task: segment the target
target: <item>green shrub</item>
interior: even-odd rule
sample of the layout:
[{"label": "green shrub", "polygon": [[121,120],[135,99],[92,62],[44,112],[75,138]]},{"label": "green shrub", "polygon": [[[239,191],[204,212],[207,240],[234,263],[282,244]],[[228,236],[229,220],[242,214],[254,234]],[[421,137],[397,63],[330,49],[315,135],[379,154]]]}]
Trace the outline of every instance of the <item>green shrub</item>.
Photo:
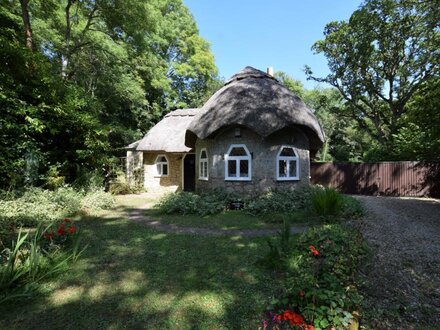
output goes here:
[{"label": "green shrub", "polygon": [[180,192],[167,194],[160,200],[156,207],[160,210],[161,213],[170,214],[178,214],[185,215],[194,214],[202,216],[220,213],[228,208],[230,203],[233,201],[242,201],[235,193],[228,193],[221,189],[216,189],[200,194],[188,192]]},{"label": "green shrub", "polygon": [[311,198],[312,198],[312,204],[314,208],[318,215],[326,217],[333,217],[339,215],[343,209],[343,198],[341,194],[334,189],[330,188],[318,188],[313,191]]},{"label": "green shrub", "polygon": [[[330,328],[345,329],[352,318],[354,312],[359,310],[362,298],[357,289],[356,282],[356,271],[365,254],[365,248],[360,234],[338,224],[333,224],[313,228],[305,232],[289,244],[289,251],[277,259],[273,249],[269,249],[267,256],[271,255],[273,260],[278,260],[273,265],[281,274],[281,279],[285,285],[285,293],[274,300],[268,309],[274,313],[285,310],[294,310],[303,316],[308,323],[313,323],[315,328],[324,329]],[[277,245],[281,248],[281,239]]]},{"label": "green shrub", "polygon": [[62,187],[54,191],[46,190],[39,188],[28,188],[19,198],[17,194],[9,194],[8,199],[0,200],[0,239],[4,238],[15,231],[15,227],[33,227],[40,223],[50,223],[58,219],[77,214],[82,209],[89,211],[99,209],[107,208],[113,205],[113,197],[109,194],[99,190],[89,192],[85,194],[70,187]]},{"label": "green shrub", "polygon": [[126,179],[125,173],[121,172],[119,172],[116,177],[116,178],[111,181],[110,184],[109,188],[109,192],[114,195],[121,195],[138,193],[143,189],[139,186],[133,186],[128,183]]},{"label": "green shrub", "polygon": [[342,216],[345,218],[358,218],[364,215],[364,210],[359,200],[356,199],[351,196],[345,195],[343,195],[343,207]]},{"label": "green shrub", "polygon": [[270,190],[251,200],[245,205],[245,211],[253,215],[259,215],[273,213],[286,213],[308,208],[310,206],[311,196],[313,189],[308,187],[306,188],[302,188],[290,190],[288,189],[276,189]]},{"label": "green shrub", "polygon": [[111,207],[115,204],[115,198],[110,194],[105,192],[101,189],[96,189],[98,190],[93,190],[88,192],[83,198],[81,204],[81,209],[92,210],[98,210],[107,209]]}]

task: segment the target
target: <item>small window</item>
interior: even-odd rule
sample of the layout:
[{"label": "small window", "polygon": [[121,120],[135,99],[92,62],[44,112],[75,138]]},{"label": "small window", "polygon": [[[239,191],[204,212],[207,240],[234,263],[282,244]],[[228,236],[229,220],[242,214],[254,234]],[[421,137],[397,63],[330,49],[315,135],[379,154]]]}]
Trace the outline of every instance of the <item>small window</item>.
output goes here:
[{"label": "small window", "polygon": [[292,180],[299,180],[299,159],[293,147],[287,146],[283,146],[280,150],[277,157],[277,180],[285,180],[283,181]]},{"label": "small window", "polygon": [[167,157],[164,155],[159,155],[156,159],[156,163],[155,161],[156,167],[156,175],[161,177],[165,177],[168,176],[169,172],[169,168],[168,161]]},{"label": "small window", "polygon": [[206,149],[202,149],[200,153],[199,166],[199,179],[202,180],[208,180],[208,156],[207,151]]},{"label": "small window", "polygon": [[251,156],[248,149],[245,145],[231,145],[228,152],[225,156],[225,180],[251,180]]}]

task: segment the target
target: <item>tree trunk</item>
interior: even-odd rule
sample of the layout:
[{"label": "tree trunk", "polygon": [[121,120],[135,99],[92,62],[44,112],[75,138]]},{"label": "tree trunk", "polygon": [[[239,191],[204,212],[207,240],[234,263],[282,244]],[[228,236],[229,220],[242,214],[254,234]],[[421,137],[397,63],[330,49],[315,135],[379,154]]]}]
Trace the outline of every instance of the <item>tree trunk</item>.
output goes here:
[{"label": "tree trunk", "polygon": [[28,5],[30,0],[20,0],[22,17],[25,33],[25,43],[26,47],[30,50],[33,50],[33,34],[30,21],[29,10]]}]

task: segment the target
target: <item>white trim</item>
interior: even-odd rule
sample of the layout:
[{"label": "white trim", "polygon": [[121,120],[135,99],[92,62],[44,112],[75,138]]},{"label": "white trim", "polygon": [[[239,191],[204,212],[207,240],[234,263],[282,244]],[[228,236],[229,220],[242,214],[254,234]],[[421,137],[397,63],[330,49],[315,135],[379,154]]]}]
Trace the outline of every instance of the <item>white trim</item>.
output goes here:
[{"label": "white trim", "polygon": [[[279,150],[279,151],[276,158],[276,177],[277,181],[293,181],[300,180],[300,176],[299,169],[300,169],[299,162],[299,158],[294,146],[288,145],[283,145]],[[287,177],[280,177],[279,174],[279,161],[282,160],[286,161],[286,168],[287,174],[286,172]],[[284,148],[288,148],[292,149],[295,155],[296,156],[280,156],[280,155]],[[294,176],[288,176],[290,172],[290,161],[295,161],[296,163],[296,175]]]},{"label": "white trim", "polygon": [[[168,177],[170,173],[170,167],[169,162],[170,164],[168,157],[164,154],[160,154],[156,157],[155,164],[155,177]],[[160,165],[162,173],[163,173],[163,165],[167,165],[167,174],[165,175],[162,174],[157,171],[157,165]],[[164,157],[166,160],[166,162],[158,162],[158,160],[160,157]]]},{"label": "white trim", "polygon": [[[227,153],[225,155],[225,180],[232,181],[251,181],[252,179],[252,162],[251,155],[248,149],[245,144],[232,144],[229,148]],[[244,177],[239,176],[240,166],[240,161],[242,160],[247,160],[248,162],[248,176]],[[235,177],[229,177],[228,174],[228,161],[231,160],[235,160],[236,162],[236,174],[239,174]],[[233,148],[243,148],[245,151],[247,155],[245,156],[229,156]]]},{"label": "white trim", "polygon": [[[209,156],[206,148],[202,148],[200,151],[199,155],[198,168],[199,175],[198,178],[199,180],[208,181],[209,179]],[[203,170],[203,164],[206,163],[206,176],[202,176]],[[201,159],[201,155],[204,150],[206,154],[206,158]]]}]

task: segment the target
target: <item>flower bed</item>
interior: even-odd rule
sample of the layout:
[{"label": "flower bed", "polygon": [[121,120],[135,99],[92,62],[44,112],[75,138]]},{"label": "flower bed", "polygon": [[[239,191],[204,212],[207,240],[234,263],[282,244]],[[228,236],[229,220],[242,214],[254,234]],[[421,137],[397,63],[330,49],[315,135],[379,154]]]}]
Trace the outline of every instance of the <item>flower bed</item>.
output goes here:
[{"label": "flower bed", "polygon": [[282,232],[277,240],[270,243],[271,248],[267,255],[262,259],[263,264],[270,267],[284,283],[284,291],[276,294],[277,298],[272,301],[263,319],[263,329],[277,329],[281,326],[296,329],[345,329],[356,317],[360,308],[362,297],[357,291],[356,278],[356,270],[364,254],[365,250],[361,237],[356,233],[339,224],[333,224],[312,228],[296,239],[290,238],[286,231]]}]

